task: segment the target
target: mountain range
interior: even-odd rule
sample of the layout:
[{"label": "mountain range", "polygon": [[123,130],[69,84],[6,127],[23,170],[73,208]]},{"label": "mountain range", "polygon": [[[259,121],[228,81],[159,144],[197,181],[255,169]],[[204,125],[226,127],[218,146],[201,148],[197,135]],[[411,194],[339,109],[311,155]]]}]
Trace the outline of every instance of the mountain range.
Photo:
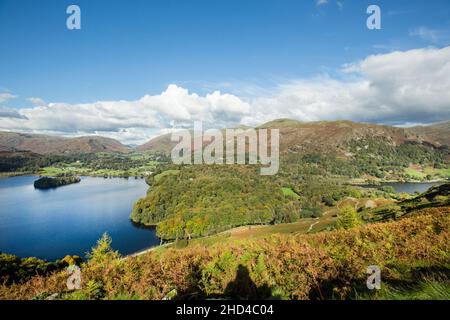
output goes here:
[{"label": "mountain range", "polygon": [[[441,148],[445,146],[450,146],[450,121],[438,123],[433,125],[404,128],[348,121],[330,121],[304,122],[288,119],[279,119],[263,124],[257,128],[280,129],[280,152],[310,152],[331,153],[339,155],[348,155],[348,143],[352,141],[370,138],[395,146],[410,141],[421,143],[430,144],[437,148]],[[161,135],[140,146],[127,146],[114,139],[98,136],[86,136],[71,138],[46,135],[8,132],[0,132],[0,151],[6,152],[27,151],[39,154],[64,154],[110,152],[130,152],[134,150],[141,152],[151,151],[169,154],[176,143],[171,141],[171,134]]]},{"label": "mountain range", "polygon": [[[280,129],[280,152],[307,152],[330,153],[344,156],[349,153],[348,145],[350,141],[368,138],[377,139],[393,146],[399,145],[409,141],[421,143],[430,144],[437,148],[441,148],[445,146],[450,146],[450,121],[427,126],[419,126],[408,128],[403,128],[365,123],[360,123],[349,121],[335,121],[301,122],[296,120],[286,119],[279,119],[263,124],[257,128],[276,129]],[[157,137],[142,145],[137,147],[137,151],[157,151],[169,154],[177,143],[171,141],[171,134],[166,134]]]}]

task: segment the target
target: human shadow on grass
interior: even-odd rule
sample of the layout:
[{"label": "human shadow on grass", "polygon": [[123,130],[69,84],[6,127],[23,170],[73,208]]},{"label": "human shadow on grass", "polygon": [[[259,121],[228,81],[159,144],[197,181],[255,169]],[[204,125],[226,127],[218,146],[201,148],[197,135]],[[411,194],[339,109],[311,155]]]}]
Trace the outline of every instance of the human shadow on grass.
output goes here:
[{"label": "human shadow on grass", "polygon": [[229,282],[224,290],[223,294],[208,295],[204,292],[196,285],[188,288],[183,292],[179,292],[175,299],[179,299],[183,300],[190,299],[221,299],[244,300],[253,300],[278,299],[278,297],[272,295],[272,289],[266,284],[259,286],[257,286],[250,276],[248,268],[242,265],[239,265],[234,280]]}]

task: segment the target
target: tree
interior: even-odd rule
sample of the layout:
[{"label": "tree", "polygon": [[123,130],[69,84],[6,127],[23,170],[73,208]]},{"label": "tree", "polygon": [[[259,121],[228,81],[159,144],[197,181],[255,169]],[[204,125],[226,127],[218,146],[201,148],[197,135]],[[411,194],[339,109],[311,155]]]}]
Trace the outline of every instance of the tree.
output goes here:
[{"label": "tree", "polygon": [[97,246],[93,247],[91,252],[88,253],[89,263],[92,264],[96,264],[100,266],[104,266],[105,264],[117,259],[120,258],[120,254],[116,251],[114,251],[111,247],[112,240],[110,236],[106,233],[104,233],[101,238],[97,242]]},{"label": "tree", "polygon": [[346,206],[340,209],[339,208],[339,213],[337,222],[336,223],[337,228],[348,229],[358,226],[362,224],[362,222],[361,218],[354,207],[350,206]]}]

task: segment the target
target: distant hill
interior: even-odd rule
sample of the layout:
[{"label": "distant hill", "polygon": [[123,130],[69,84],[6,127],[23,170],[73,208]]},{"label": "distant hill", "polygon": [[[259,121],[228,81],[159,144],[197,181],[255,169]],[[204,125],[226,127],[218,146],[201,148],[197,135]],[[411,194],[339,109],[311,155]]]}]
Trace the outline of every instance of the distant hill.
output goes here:
[{"label": "distant hill", "polygon": [[416,135],[420,138],[427,140],[432,140],[437,142],[442,145],[450,146],[450,121],[445,121],[447,122],[443,122],[431,125],[425,126],[418,126],[406,129],[408,131]]},{"label": "distant hill", "polygon": [[275,119],[277,120],[270,121],[259,126],[258,128],[278,128],[282,127],[298,125],[302,124],[302,122],[297,120],[289,119]]},{"label": "distant hill", "polygon": [[[450,146],[450,131],[449,122],[425,127],[403,128],[365,123],[360,123],[348,121],[333,121],[301,122],[296,120],[286,119],[279,119],[263,124],[257,128],[280,129],[280,152],[303,153],[312,153],[316,152],[324,154],[333,154],[346,157],[350,155],[350,143],[356,141],[364,141],[367,139],[376,140],[390,146],[397,146],[409,141],[421,143],[430,144],[435,147]],[[140,151],[155,151],[162,152],[169,154],[176,143],[170,141],[171,134],[166,134],[153,139],[137,148]]]},{"label": "distant hill", "polygon": [[137,147],[136,150],[142,152],[148,151],[155,152],[159,152],[168,155],[170,155],[171,151],[176,144],[176,142],[172,142],[171,139],[171,133],[167,134],[165,134],[152,139],[146,143]]},{"label": "distant hill", "polygon": [[8,151],[12,152],[19,151],[29,151],[38,154],[64,154],[85,153],[108,152],[126,152],[132,149],[113,139],[97,136],[86,136],[73,138],[69,138],[35,134],[28,134],[8,132],[0,132],[0,151]]},{"label": "distant hill", "polygon": [[307,153],[316,152],[326,154],[332,154],[348,156],[350,151],[349,146],[352,142],[365,141],[373,141],[382,142],[389,146],[397,146],[407,142],[411,142],[426,143],[438,147],[443,145],[441,135],[444,136],[450,137],[450,129],[439,131],[440,136],[432,135],[421,135],[412,130],[389,126],[364,123],[360,123],[349,121],[333,121],[303,122],[282,120],[280,121],[273,121],[261,126],[261,128],[278,128],[280,131],[280,150],[286,152],[303,152]]}]

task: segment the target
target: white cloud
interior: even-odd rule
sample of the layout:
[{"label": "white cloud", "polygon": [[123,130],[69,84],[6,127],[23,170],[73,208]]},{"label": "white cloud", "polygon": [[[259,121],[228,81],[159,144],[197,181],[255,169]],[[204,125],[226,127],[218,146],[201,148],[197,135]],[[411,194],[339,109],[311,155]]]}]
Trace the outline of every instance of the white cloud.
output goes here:
[{"label": "white cloud", "polygon": [[399,124],[407,122],[423,122],[427,123],[450,119],[450,51],[450,47],[440,49],[421,49],[370,56],[363,60],[344,67],[343,72],[355,80],[339,80],[326,77],[319,77],[312,79],[292,81],[279,87],[277,91],[270,96],[257,99],[252,102],[253,109],[258,110],[255,114],[243,119],[245,124],[270,120],[276,117],[283,117],[294,118],[307,121],[345,119],[391,124]]},{"label": "white cloud", "polygon": [[12,99],[16,98],[16,96],[8,92],[3,92],[5,93],[0,93],[0,103],[2,103]]},{"label": "white cloud", "polygon": [[43,99],[36,97],[31,97],[26,100],[30,101],[33,105],[39,106],[43,106],[47,104],[45,102]]},{"label": "white cloud", "polygon": [[51,132],[76,135],[94,133],[117,138],[128,143],[140,143],[146,141],[148,137],[154,135],[157,131],[171,126],[171,121],[175,121],[178,126],[189,126],[197,119],[216,126],[225,127],[239,122],[242,116],[250,112],[250,105],[234,95],[223,94],[218,91],[202,96],[172,84],[165,91],[158,95],[146,95],[137,101],[101,101],[85,104],[75,104],[57,103],[41,104],[35,107],[19,109],[19,116],[13,118],[0,114],[0,130],[39,132]]},{"label": "white cloud", "polygon": [[59,103],[41,104],[35,107],[18,109],[16,113],[6,110],[0,113],[0,130],[54,133],[69,135],[98,134],[118,139],[126,143],[141,143],[160,133],[169,131],[174,128],[189,127],[197,120],[205,121],[205,127],[223,128],[240,124],[255,125],[278,118],[293,118],[305,121],[345,119],[389,124],[428,123],[450,119],[450,47],[439,49],[431,48],[402,51],[370,56],[362,60],[344,66],[338,79],[325,75],[307,79],[296,79],[282,83],[272,89],[256,90],[257,94],[244,97],[216,91],[203,95],[190,92],[186,89],[172,83],[162,94],[146,95],[136,101],[101,101],[84,104],[71,104]]}]

